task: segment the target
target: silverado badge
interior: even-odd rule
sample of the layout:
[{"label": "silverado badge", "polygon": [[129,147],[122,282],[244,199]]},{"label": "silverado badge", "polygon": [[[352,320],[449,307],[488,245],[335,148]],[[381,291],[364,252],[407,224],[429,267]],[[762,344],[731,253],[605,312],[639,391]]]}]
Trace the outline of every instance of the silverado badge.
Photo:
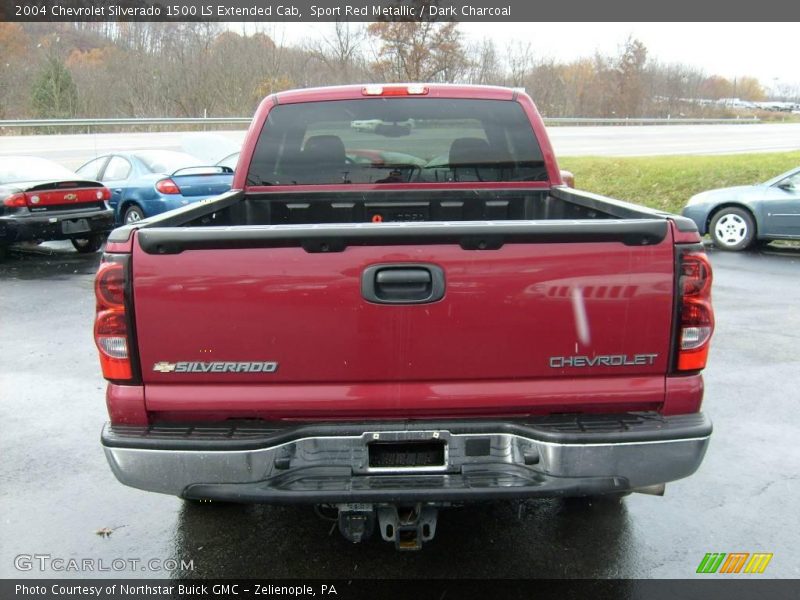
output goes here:
[{"label": "silverado badge", "polygon": [[278,362],[224,362],[220,361],[210,362],[170,362],[162,361],[154,364],[152,370],[156,372],[165,373],[271,373],[277,372],[278,366]]}]

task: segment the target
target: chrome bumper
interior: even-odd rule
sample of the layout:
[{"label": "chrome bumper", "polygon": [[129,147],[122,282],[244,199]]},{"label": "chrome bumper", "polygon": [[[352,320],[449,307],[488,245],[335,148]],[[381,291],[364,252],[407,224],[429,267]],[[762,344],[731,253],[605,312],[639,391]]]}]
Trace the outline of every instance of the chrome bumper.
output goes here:
[{"label": "chrome bumper", "polygon": [[[541,426],[503,423],[404,423],[392,429],[392,424],[326,425],[315,435],[313,426],[251,436],[209,436],[202,433],[166,433],[148,428],[106,427],[102,437],[107,460],[120,482],[139,489],[198,499],[278,503],[447,501],[599,494],[642,488],[683,478],[693,473],[701,463],[709,441],[711,424],[702,414],[659,418],[660,427],[638,428],[609,432],[562,432]],[[368,449],[370,443],[425,441],[443,441],[446,455],[442,466],[386,468],[369,466]]]}]

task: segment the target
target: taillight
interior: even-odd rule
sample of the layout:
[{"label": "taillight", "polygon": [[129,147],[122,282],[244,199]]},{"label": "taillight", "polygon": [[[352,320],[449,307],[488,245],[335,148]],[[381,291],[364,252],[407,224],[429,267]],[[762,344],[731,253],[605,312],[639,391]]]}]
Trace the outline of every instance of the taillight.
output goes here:
[{"label": "taillight", "polygon": [[680,255],[678,291],[680,295],[677,367],[678,371],[695,371],[703,369],[706,365],[709,348],[709,343],[714,327],[714,318],[711,300],[712,269],[706,255],[701,251],[686,251]]},{"label": "taillight", "polygon": [[99,200],[109,200],[111,197],[111,192],[109,188],[103,187],[98,189],[96,193],[96,198]]},{"label": "taillight", "polygon": [[158,181],[155,185],[156,190],[164,194],[181,194],[181,191],[177,184],[171,179],[167,178]]},{"label": "taillight", "polygon": [[126,300],[127,272],[129,261],[129,255],[105,255],[95,279],[96,313],[94,329],[95,342],[99,351],[101,367],[105,378],[114,381],[126,381],[133,379],[133,372],[130,351],[130,342],[129,319]]},{"label": "taillight", "polygon": [[119,308],[124,310],[125,275],[123,265],[115,262],[102,262],[95,279],[95,293],[99,306],[101,303],[104,308]]},{"label": "taillight", "polygon": [[3,200],[3,205],[8,207],[19,208],[27,206],[27,201],[26,197],[24,193],[16,193],[9,196]]}]

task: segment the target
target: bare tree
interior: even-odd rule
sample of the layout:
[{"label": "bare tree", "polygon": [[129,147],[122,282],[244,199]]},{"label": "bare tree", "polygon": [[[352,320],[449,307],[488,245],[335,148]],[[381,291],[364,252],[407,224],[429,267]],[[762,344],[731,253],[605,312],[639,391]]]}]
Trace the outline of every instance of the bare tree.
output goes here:
[{"label": "bare tree", "polygon": [[0,118],[6,118],[19,115],[19,111],[29,106],[26,87],[24,83],[32,78],[30,54],[31,39],[20,24],[0,22]]},{"label": "bare tree", "polygon": [[332,33],[310,42],[307,48],[316,60],[320,61],[326,71],[326,80],[330,83],[349,83],[356,77],[364,76],[366,70],[362,47],[368,35],[364,26],[347,22],[337,21],[334,25]]},{"label": "bare tree", "polygon": [[503,79],[503,72],[494,42],[488,38],[484,38],[477,44],[469,46],[466,50],[467,55],[471,58],[466,77],[469,82],[477,84],[497,84]]},{"label": "bare tree", "polygon": [[517,87],[523,86],[526,79],[534,68],[534,57],[530,42],[524,44],[518,41],[508,45],[506,49],[506,59],[508,71],[507,76],[507,83],[512,86]]}]

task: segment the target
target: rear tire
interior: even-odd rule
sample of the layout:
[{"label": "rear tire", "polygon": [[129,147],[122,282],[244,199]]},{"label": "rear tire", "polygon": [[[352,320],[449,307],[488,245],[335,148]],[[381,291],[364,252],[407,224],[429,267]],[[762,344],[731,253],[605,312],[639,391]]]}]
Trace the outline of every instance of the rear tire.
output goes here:
[{"label": "rear tire", "polygon": [[135,205],[130,205],[125,211],[123,217],[123,223],[125,225],[137,222],[145,218],[143,210],[139,206]]},{"label": "rear tire", "polygon": [[740,251],[749,248],[755,240],[756,230],[752,215],[745,209],[734,207],[726,207],[717,212],[712,219],[709,228],[709,232],[716,247],[722,250],[733,251]]},{"label": "rear tire", "polygon": [[78,253],[85,254],[97,252],[101,247],[105,239],[104,235],[96,234],[86,238],[76,238],[70,240],[73,246]]}]

